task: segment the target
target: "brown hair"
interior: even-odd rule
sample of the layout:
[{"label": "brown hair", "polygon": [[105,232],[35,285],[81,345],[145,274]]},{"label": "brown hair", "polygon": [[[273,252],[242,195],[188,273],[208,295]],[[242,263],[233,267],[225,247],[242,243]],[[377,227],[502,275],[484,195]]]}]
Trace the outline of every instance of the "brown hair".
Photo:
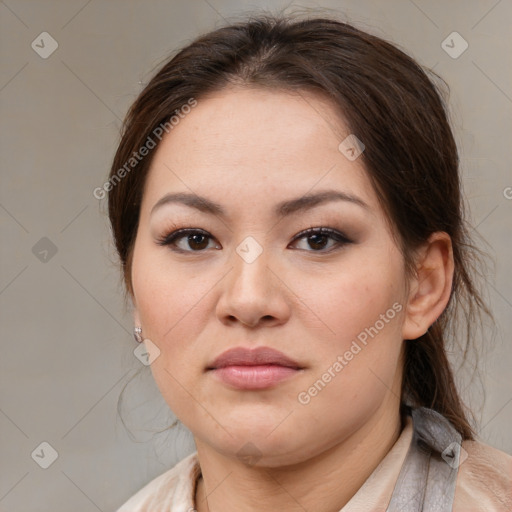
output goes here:
[{"label": "brown hair", "polygon": [[[446,353],[450,327],[456,330],[456,318],[462,312],[466,334],[460,349],[465,353],[472,340],[472,326],[481,312],[489,313],[474,283],[474,271],[478,260],[476,251],[471,244],[464,218],[457,147],[448,122],[445,104],[436,86],[417,63],[394,45],[338,20],[325,18],[301,19],[263,14],[215,30],[198,38],[177,53],[153,77],[130,108],[124,123],[122,137],[111,168],[110,181],[156,130],[192,98],[199,100],[208,93],[233,85],[316,92],[328,97],[339,108],[350,131],[363,141],[365,150],[361,158],[395,232],[404,256],[407,272],[414,272],[413,252],[435,231],[444,231],[451,236],[455,267],[452,293],[447,308],[426,334],[413,342],[406,340],[402,398],[412,405],[430,407],[444,415],[466,439],[473,439],[473,431],[455,385],[453,374]],[[144,185],[154,151],[150,152],[110,188],[108,198],[109,215],[127,289],[132,294],[131,261]]]}]

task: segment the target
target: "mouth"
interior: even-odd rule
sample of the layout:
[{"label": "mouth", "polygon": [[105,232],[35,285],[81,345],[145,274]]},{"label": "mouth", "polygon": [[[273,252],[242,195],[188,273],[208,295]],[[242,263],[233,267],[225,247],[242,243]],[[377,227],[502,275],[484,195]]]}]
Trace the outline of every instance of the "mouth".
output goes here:
[{"label": "mouth", "polygon": [[302,372],[305,368],[284,354],[269,347],[258,347],[252,350],[241,347],[237,347],[224,352],[205,368],[213,377],[232,388],[244,390],[256,390],[269,388]]}]

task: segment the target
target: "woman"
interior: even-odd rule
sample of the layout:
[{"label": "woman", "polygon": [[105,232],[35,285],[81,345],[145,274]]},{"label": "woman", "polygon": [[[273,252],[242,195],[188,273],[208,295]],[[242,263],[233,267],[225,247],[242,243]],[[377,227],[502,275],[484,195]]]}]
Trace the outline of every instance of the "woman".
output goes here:
[{"label": "woman", "polygon": [[283,17],[261,16],[205,34],[175,55],[151,80],[130,109],[108,182],[110,219],[127,289],[134,304],[135,340],[145,343],[153,376],[170,409],[193,434],[197,451],[151,482],[125,503],[118,512],[209,511],[424,511],[511,510],[512,457],[477,441],[456,388],[445,350],[459,308],[470,321],[486,309],[472,280],[472,252],[463,215],[457,150],[438,91],[414,60],[387,42],[333,19],[292,20]]}]

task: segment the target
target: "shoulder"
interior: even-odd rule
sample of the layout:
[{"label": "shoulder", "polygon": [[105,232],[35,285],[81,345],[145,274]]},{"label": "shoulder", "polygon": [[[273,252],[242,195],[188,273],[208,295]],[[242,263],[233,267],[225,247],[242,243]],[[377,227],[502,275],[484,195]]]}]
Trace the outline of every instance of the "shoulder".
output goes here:
[{"label": "shoulder", "polygon": [[462,447],[465,452],[461,452],[461,463],[458,469],[458,473],[455,497],[455,510],[476,511],[503,512],[512,510],[512,456],[491,446],[478,441],[463,441]]},{"label": "shoulder", "polygon": [[152,480],[141,489],[115,512],[187,512],[193,509],[194,503],[195,484],[200,471],[196,451],[179,462],[172,468]]}]

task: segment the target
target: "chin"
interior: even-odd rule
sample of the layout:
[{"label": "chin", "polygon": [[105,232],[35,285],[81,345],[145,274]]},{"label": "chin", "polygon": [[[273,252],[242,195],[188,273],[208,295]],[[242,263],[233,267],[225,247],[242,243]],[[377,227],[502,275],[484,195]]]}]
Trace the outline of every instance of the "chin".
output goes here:
[{"label": "chin", "polygon": [[[278,467],[296,464],[302,462],[311,455],[304,447],[309,445],[308,440],[296,435],[301,427],[292,423],[279,425],[282,420],[282,416],[277,422],[253,422],[248,424],[240,423],[230,426],[228,430],[231,436],[222,430],[222,437],[212,438],[212,429],[205,431],[201,437],[203,441],[216,451],[228,458],[237,459],[250,466],[259,467]],[[215,433],[219,434],[222,429],[215,429]]]}]

